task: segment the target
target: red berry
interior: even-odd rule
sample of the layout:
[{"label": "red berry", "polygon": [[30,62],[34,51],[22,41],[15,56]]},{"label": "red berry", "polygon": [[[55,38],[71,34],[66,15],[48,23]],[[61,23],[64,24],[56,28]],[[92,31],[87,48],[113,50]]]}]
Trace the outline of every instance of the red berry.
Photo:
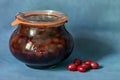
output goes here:
[{"label": "red berry", "polygon": [[79,65],[77,68],[78,71],[81,72],[85,72],[86,70],[83,66]]},{"label": "red berry", "polygon": [[56,45],[54,43],[50,43],[52,44],[49,44],[50,49],[55,50],[56,49]]},{"label": "red berry", "polygon": [[49,38],[45,40],[46,44],[50,44],[52,41],[53,40]]},{"label": "red berry", "polygon": [[39,58],[43,55],[39,52],[36,52],[35,55],[35,56]]},{"label": "red berry", "polygon": [[39,38],[39,42],[40,44],[44,43],[44,40],[40,39]]},{"label": "red berry", "polygon": [[74,64],[78,66],[78,65],[82,64],[82,60],[78,59],[80,58],[75,58],[73,62]]},{"label": "red berry", "polygon": [[72,71],[76,71],[77,70],[77,66],[75,64],[71,63],[72,64],[69,64],[67,68],[68,68],[68,70]]},{"label": "red berry", "polygon": [[84,63],[90,65],[92,61],[90,60],[85,60]]},{"label": "red berry", "polygon": [[60,39],[60,44],[65,45],[65,40],[64,39]]},{"label": "red berry", "polygon": [[83,67],[87,70],[91,69],[91,66],[87,64],[82,64]]},{"label": "red berry", "polygon": [[91,62],[91,65],[92,69],[96,69],[99,68],[99,64],[96,62]]},{"label": "red berry", "polygon": [[48,47],[47,45],[40,45],[40,50],[45,51],[49,48]]},{"label": "red berry", "polygon": [[55,43],[59,43],[59,39],[58,38],[54,38],[53,41]]}]

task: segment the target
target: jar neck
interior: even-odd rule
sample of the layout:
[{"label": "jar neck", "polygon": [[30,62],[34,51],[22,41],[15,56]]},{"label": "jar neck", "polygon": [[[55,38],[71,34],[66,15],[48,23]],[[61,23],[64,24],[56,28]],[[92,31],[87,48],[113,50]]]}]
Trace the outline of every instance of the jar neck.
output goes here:
[{"label": "jar neck", "polygon": [[18,27],[31,28],[58,28],[66,26],[64,25],[66,24],[61,24],[52,26],[48,27],[50,26],[46,27],[42,26],[36,26],[23,24],[19,24]]},{"label": "jar neck", "polygon": [[16,15],[16,17],[15,21],[12,22],[12,26],[14,26],[18,24],[24,24],[29,25],[36,26],[40,27],[38,26],[45,26],[46,27],[51,26],[49,27],[56,25],[62,24],[66,23],[67,19],[67,17],[64,13],[56,11],[50,10],[44,10],[40,11],[34,11],[26,12],[22,12]]}]

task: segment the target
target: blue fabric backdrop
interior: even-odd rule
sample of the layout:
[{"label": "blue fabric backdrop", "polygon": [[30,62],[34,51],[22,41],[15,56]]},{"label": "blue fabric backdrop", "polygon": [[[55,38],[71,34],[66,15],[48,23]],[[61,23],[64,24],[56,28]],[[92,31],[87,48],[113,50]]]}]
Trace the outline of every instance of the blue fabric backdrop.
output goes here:
[{"label": "blue fabric backdrop", "polygon": [[[120,0],[0,0],[0,80],[120,80],[120,61],[119,63],[120,55]],[[43,70],[37,70],[26,67],[24,64],[13,57],[9,49],[9,39],[12,33],[15,29],[17,27],[11,27],[11,22],[15,19],[15,15],[19,12],[25,11],[36,10],[45,10],[47,9],[61,11],[68,15],[68,22],[66,25],[67,30],[71,33],[74,38],[75,43],[75,47],[71,56],[65,61],[57,66],[56,68]],[[79,57],[84,60],[86,59],[90,59],[94,61],[96,61],[102,66],[100,69],[96,70],[91,70],[85,73],[73,72],[68,71],[65,66],[72,61],[75,57]]]}]

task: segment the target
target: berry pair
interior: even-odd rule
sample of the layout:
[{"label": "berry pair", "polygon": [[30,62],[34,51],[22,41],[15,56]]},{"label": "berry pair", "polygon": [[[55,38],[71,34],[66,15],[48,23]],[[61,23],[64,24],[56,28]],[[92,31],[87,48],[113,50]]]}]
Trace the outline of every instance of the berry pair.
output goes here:
[{"label": "berry pair", "polygon": [[94,62],[90,60],[85,60],[83,63],[81,59],[77,58],[75,58],[73,62],[74,63],[69,64],[67,68],[69,69],[67,70],[74,71],[84,72],[91,69],[98,69],[99,68],[99,64],[96,62]]}]

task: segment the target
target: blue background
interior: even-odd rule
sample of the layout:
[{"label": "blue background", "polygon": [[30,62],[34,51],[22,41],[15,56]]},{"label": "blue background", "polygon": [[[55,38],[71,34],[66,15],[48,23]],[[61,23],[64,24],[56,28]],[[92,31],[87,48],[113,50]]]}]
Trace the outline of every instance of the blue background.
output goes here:
[{"label": "blue background", "polygon": [[[119,80],[120,74],[120,60],[119,62],[120,56],[120,0],[0,0],[0,80]],[[23,63],[14,58],[9,50],[9,39],[12,33],[15,29],[17,27],[11,27],[11,22],[15,19],[15,15],[19,12],[25,11],[36,10],[47,10],[45,9],[49,10],[50,9],[64,12],[68,17],[68,22],[66,25],[67,30],[71,33],[74,39],[75,43],[75,47],[72,54],[67,60],[62,63],[57,65],[55,68],[51,69],[41,70],[37,70],[26,67]],[[86,59],[90,59],[94,61],[96,61],[102,66],[100,69],[96,70],[91,70],[87,72],[83,73],[77,72],[71,72],[66,69],[66,65],[72,61],[75,57],[78,57],[84,60]]]}]

